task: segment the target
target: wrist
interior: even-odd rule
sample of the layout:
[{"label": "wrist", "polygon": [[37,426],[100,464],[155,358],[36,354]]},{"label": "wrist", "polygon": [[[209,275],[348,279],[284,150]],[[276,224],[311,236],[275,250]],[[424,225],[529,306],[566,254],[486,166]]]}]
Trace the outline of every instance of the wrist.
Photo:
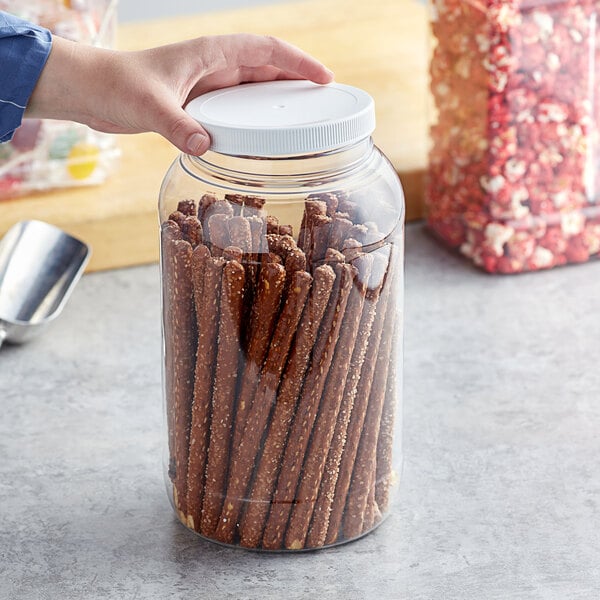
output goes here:
[{"label": "wrist", "polygon": [[52,48],[44,68],[31,96],[25,113],[27,117],[71,120],[87,124],[92,117],[90,98],[93,94],[94,85],[102,80],[103,64],[107,62],[106,55],[109,51],[66,40],[57,36],[53,36]]}]

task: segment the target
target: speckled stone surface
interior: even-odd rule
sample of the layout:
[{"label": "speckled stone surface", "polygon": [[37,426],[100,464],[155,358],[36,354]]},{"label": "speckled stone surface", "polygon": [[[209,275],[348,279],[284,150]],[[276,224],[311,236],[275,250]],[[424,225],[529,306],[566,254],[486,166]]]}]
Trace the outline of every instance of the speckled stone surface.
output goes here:
[{"label": "speckled stone surface", "polygon": [[184,529],[173,516],[163,484],[158,269],[154,266],[84,276],[60,320],[45,335],[23,347],[4,347],[0,352],[0,594],[1,600],[142,599],[405,599],[597,599],[600,590],[600,262],[513,277],[485,275],[436,244],[418,224],[407,227],[404,436],[405,462],[402,486],[393,514],[378,530],[354,543],[325,551],[295,555],[267,555],[223,548],[204,541]]}]

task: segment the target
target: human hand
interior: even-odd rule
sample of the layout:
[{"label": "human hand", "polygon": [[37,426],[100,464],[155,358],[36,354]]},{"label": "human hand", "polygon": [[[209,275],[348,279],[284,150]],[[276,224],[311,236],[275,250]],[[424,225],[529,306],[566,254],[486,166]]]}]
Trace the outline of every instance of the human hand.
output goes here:
[{"label": "human hand", "polygon": [[331,82],[334,75],[320,63],[299,49],[277,38],[248,34],[203,37],[137,52],[120,52],[84,46],[58,37],[53,37],[53,48],[27,108],[26,116],[72,120],[83,123],[97,130],[112,133],[137,133],[155,130],[184,152],[199,155],[208,149],[210,142],[208,134],[183,108],[192,99],[205,92],[242,83],[283,79],[307,79],[323,84]]}]

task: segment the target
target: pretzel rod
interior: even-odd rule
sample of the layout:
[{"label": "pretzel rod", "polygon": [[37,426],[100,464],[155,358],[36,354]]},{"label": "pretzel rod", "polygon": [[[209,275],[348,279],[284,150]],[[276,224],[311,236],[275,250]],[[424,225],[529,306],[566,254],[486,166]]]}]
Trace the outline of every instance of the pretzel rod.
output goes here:
[{"label": "pretzel rod", "polygon": [[352,222],[347,218],[341,216],[341,213],[337,213],[333,218],[331,227],[329,245],[341,251],[344,241],[348,236],[349,231],[352,226]]},{"label": "pretzel rod", "polygon": [[205,228],[208,217],[206,214],[207,211],[211,205],[217,202],[217,197],[213,194],[204,194],[200,199],[198,203],[197,215],[203,226]]},{"label": "pretzel rod", "polygon": [[363,502],[364,506],[362,515],[356,521],[355,525],[357,533],[354,534],[354,537],[367,533],[373,525],[373,520],[375,517],[375,505],[377,504],[375,501],[375,455],[370,456],[368,464],[369,466],[367,482],[365,485],[365,497]]},{"label": "pretzel rod", "polygon": [[307,264],[306,257],[303,251],[298,248],[296,248],[290,251],[285,260],[286,280],[286,285],[290,285],[294,274],[299,271],[305,271]]},{"label": "pretzel rod", "polygon": [[306,270],[307,263],[305,255],[303,251],[296,247],[290,251],[287,255],[285,259],[285,263],[286,271],[292,274],[298,271],[302,271]]},{"label": "pretzel rod", "polygon": [[241,545],[248,547],[258,547],[261,543],[265,522],[268,515],[269,505],[278,474],[289,430],[295,411],[297,401],[322,319],[329,301],[335,278],[334,270],[329,265],[322,265],[315,270],[312,288],[302,316],[283,376],[261,455],[256,469],[256,473],[239,529]]},{"label": "pretzel rod", "polygon": [[238,194],[225,194],[225,199],[231,204],[234,216],[240,216],[245,196]]},{"label": "pretzel rod", "polygon": [[218,214],[224,215],[228,217],[232,217],[234,213],[231,204],[225,200],[219,200],[214,197],[208,197],[206,205],[202,209],[202,216],[198,218],[200,219],[205,230],[211,217]]},{"label": "pretzel rod", "polygon": [[[375,477],[377,444],[378,440],[379,427],[387,390],[387,378],[392,358],[393,337],[395,329],[392,325],[397,320],[396,307],[391,294],[388,299],[386,316],[385,320],[387,325],[383,330],[375,364],[375,374],[371,387],[366,414],[354,465],[343,520],[343,534],[346,539],[356,537],[362,532],[370,485]],[[387,286],[393,287],[394,273],[388,272]]]},{"label": "pretzel rod", "polygon": [[306,200],[305,203],[303,218],[299,235],[298,246],[309,256],[312,243],[312,226],[313,220],[316,215],[326,216],[327,209],[327,205],[325,202],[316,200]]},{"label": "pretzel rod", "polygon": [[[349,427],[351,418],[355,411],[360,411],[362,398],[357,395],[359,381],[365,360],[369,343],[372,335],[377,335],[377,331],[373,329],[380,289],[379,281],[374,288],[372,281],[374,272],[381,268],[380,264],[384,262],[384,269],[387,265],[387,261],[380,253],[374,253],[368,256],[372,262],[367,290],[357,338],[343,395],[343,400],[335,427],[333,438],[329,451],[319,491],[306,541],[306,547],[319,547],[324,545],[328,529],[332,504],[337,500],[336,487],[341,467],[342,455],[349,451],[346,446],[348,435],[352,433]],[[348,490],[344,490],[344,500]]]},{"label": "pretzel rod", "polygon": [[350,262],[356,259],[363,254],[362,251],[362,244],[358,241],[352,238],[348,238],[344,243],[344,247],[342,253],[344,256],[346,261]]},{"label": "pretzel rod", "polygon": [[168,220],[172,221],[176,223],[180,229],[183,225],[186,215],[180,211],[176,210],[177,211],[174,211],[169,215]]},{"label": "pretzel rod", "polygon": [[375,499],[379,508],[382,512],[386,512],[389,504],[389,489],[392,482],[392,453],[394,434],[395,413],[397,402],[397,365],[392,363],[388,374],[387,387],[387,391],[380,423],[377,450],[375,487]]},{"label": "pretzel rod", "polygon": [[300,549],[304,547],[310,522],[317,499],[327,459],[338,423],[345,430],[338,448],[341,455],[345,436],[345,431],[354,399],[354,395],[343,396],[350,381],[357,379],[361,365],[356,365],[357,373],[351,371],[361,320],[365,296],[373,259],[365,254],[357,258],[353,263],[354,281],[349,297],[339,338],[318,413],[314,424],[310,442],[304,462],[300,479],[285,538],[285,546],[289,549]]},{"label": "pretzel rod", "polygon": [[382,240],[385,236],[379,230],[378,226],[375,222],[371,221],[367,221],[362,224],[367,228],[367,234],[364,241],[365,244],[372,244],[377,241]]},{"label": "pretzel rod", "polygon": [[185,216],[180,226],[183,238],[191,244],[192,248],[195,248],[202,243],[203,239],[202,225],[195,215]]},{"label": "pretzel rod", "polygon": [[234,216],[228,219],[227,224],[231,244],[240,248],[245,255],[252,253],[252,236],[250,223],[245,217],[239,216]]},{"label": "pretzel rod", "polygon": [[226,543],[232,543],[235,535],[237,523],[257,457],[260,456],[261,443],[279,386],[281,375],[285,366],[293,338],[297,329],[312,282],[312,276],[304,271],[297,271],[293,276],[292,282],[288,289],[286,299],[272,339],[253,402],[247,416],[245,427],[238,444],[233,445],[228,488],[221,515],[215,534],[216,539]]},{"label": "pretzel rod", "polygon": [[[345,447],[341,458],[335,491],[332,501],[327,532],[324,544],[329,545],[334,543],[338,538],[357,452],[368,406],[369,397],[377,364],[377,358],[381,342],[382,335],[387,318],[394,318],[393,312],[387,310],[392,287],[386,277],[386,272],[390,271],[389,259],[385,251],[381,249],[373,253],[375,259],[373,266],[369,287],[372,291],[368,293],[369,303],[375,307],[375,318],[369,339],[365,357],[360,374],[355,400],[347,430]],[[315,537],[320,540],[322,534],[320,529],[315,531]],[[325,521],[325,513],[321,518]],[[324,506],[323,513],[327,510]]]},{"label": "pretzel rod", "polygon": [[196,331],[193,292],[193,287],[190,276],[192,249],[190,244],[183,240],[174,241],[175,284],[174,296],[171,300],[174,307],[174,366],[174,432],[176,477],[174,483],[174,499],[181,518],[186,512],[187,468],[189,441],[189,434],[191,423],[191,407],[193,391],[193,379]]},{"label": "pretzel rod", "polygon": [[325,255],[325,262],[329,264],[341,263],[345,263],[345,256],[341,252],[337,250],[332,248],[328,248]]},{"label": "pretzel rod", "polygon": [[206,246],[197,246],[192,258],[192,268],[198,329],[198,340],[194,383],[188,467],[187,512],[187,526],[199,530],[204,489],[204,481],[209,439],[214,367],[216,354],[220,304],[222,274],[225,263],[224,258],[211,258]]},{"label": "pretzel rod", "polygon": [[349,219],[354,223],[356,223],[358,219],[358,211],[357,204],[351,200],[346,196],[338,195],[338,211],[349,214]]},{"label": "pretzel rod", "polygon": [[239,390],[233,438],[233,447],[238,448],[246,421],[256,389],[260,372],[276,325],[283,293],[286,275],[285,270],[280,264],[272,263],[264,266],[260,273],[257,293],[252,309],[249,342]]},{"label": "pretzel rod", "polygon": [[247,216],[254,215],[263,216],[264,213],[263,208],[265,203],[265,199],[257,196],[244,195],[238,194],[226,194],[225,199],[231,203],[234,211],[234,216]]},{"label": "pretzel rod", "polygon": [[325,202],[327,207],[326,214],[331,217],[336,213],[339,203],[339,199],[336,193],[326,192],[324,193],[316,194],[309,197],[310,200],[319,200]]},{"label": "pretzel rod", "polygon": [[[250,243],[248,252],[244,257],[244,262],[246,270],[247,286],[245,301],[249,312],[253,304],[257,285],[257,278],[260,271],[260,264],[258,258],[263,245],[263,238],[266,234],[266,228],[264,219],[255,215],[244,217],[250,229]],[[247,338],[250,332],[248,327],[246,327],[245,336]],[[248,340],[245,339],[246,347]]]},{"label": "pretzel rod", "polygon": [[283,225],[279,224],[279,220],[274,215],[268,215],[267,218],[267,229],[266,233],[269,234],[286,235],[293,236],[293,227],[290,225]]},{"label": "pretzel rod", "polygon": [[171,264],[167,267],[171,274],[169,304],[172,308],[170,323],[165,323],[165,329],[170,328],[170,335],[164,335],[173,354],[169,365],[172,369],[171,389],[167,396],[167,402],[172,416],[170,420],[173,429],[174,473],[173,481],[174,489],[174,501],[180,515],[185,520],[186,507],[187,467],[192,396],[196,331],[195,320],[193,290],[191,275],[192,248],[188,242],[183,240],[166,240],[166,259]]},{"label": "pretzel rod", "polygon": [[266,218],[266,211],[264,208],[266,201],[264,198],[256,196],[246,196],[244,207],[244,213],[246,217],[253,215],[259,216],[262,219]]},{"label": "pretzel rod", "polygon": [[243,254],[242,250],[236,246],[227,246],[223,251],[223,258],[227,261],[235,260],[240,263],[242,262]]},{"label": "pretzel rod", "polygon": [[268,253],[263,253],[261,257],[261,263],[262,265],[270,263],[275,263],[283,265],[283,261],[281,257],[277,254],[273,252],[266,252]]},{"label": "pretzel rod", "polygon": [[325,202],[326,206],[326,214],[329,216],[333,216],[337,210],[338,205],[339,201],[337,194],[333,192],[322,192],[318,193],[310,194],[307,199],[309,201],[320,201]]},{"label": "pretzel rod", "polygon": [[186,216],[196,216],[197,214],[195,201],[190,199],[185,199],[180,201],[179,201],[177,206],[177,210]]},{"label": "pretzel rod", "polygon": [[266,234],[266,241],[270,254],[275,254],[279,256],[282,262],[286,267],[286,285],[288,285],[295,270],[303,270],[306,266],[306,259],[303,252],[298,247],[294,239],[290,235]]},{"label": "pretzel rod", "polygon": [[269,251],[278,254],[282,259],[284,263],[291,252],[295,251],[298,247],[294,239],[288,235],[268,234],[266,235]]},{"label": "pretzel rod", "polygon": [[[243,254],[242,263],[245,269],[244,312],[249,312],[252,306],[254,291],[256,270],[251,263],[252,243],[252,235],[250,223],[246,217],[240,215],[231,217],[227,222],[229,235],[232,245],[238,246],[242,250]],[[242,325],[242,346],[247,348],[248,340],[250,333],[248,324],[244,321]]]},{"label": "pretzel rod", "polygon": [[302,219],[299,232],[297,243],[298,247],[304,251],[306,248],[306,240],[307,222],[307,218],[306,203],[305,208],[303,212]]},{"label": "pretzel rod", "polygon": [[349,264],[336,264],[334,269],[336,274],[336,279],[331,301],[325,314],[313,353],[313,360],[307,376],[290,433],[263,538],[263,547],[269,549],[277,549],[281,548],[292,504],[294,500],[300,471],[325,384],[343,319],[352,283],[352,270]]},{"label": "pretzel rod", "polygon": [[[392,453],[394,434],[395,413],[397,405],[397,373],[400,365],[395,361],[390,363],[387,380],[383,380],[377,385],[386,385],[385,399],[380,423],[377,446],[375,488],[375,500],[381,512],[387,512],[389,501],[389,489],[392,482]],[[395,331],[392,336],[392,355],[397,357],[401,354],[393,345],[401,343],[400,333],[402,329],[402,314],[397,306]],[[394,285],[404,276],[399,268],[395,276]],[[403,248],[400,247],[396,250],[400,255]],[[402,260],[401,255],[397,259],[400,265]]]},{"label": "pretzel rod", "polygon": [[357,241],[361,244],[365,244],[369,231],[367,227],[363,224],[355,224],[348,230],[347,234],[346,239],[343,244],[343,248],[345,248],[348,239],[352,239]]},{"label": "pretzel rod", "polygon": [[240,349],[240,333],[242,317],[244,281],[245,277],[243,266],[236,261],[231,261],[224,266],[221,289],[221,304],[216,365],[215,372],[207,466],[201,521],[201,533],[208,537],[212,537],[220,512],[226,483],[230,444],[232,435],[233,415],[238,370],[237,366]]},{"label": "pretzel rod", "polygon": [[161,225],[161,260],[162,278],[164,282],[163,289],[163,327],[165,338],[164,353],[165,367],[164,371],[165,377],[165,392],[168,432],[169,462],[169,478],[174,481],[176,473],[175,465],[174,420],[174,405],[172,401],[173,397],[174,379],[173,332],[174,306],[170,299],[174,296],[174,289],[175,285],[173,263],[173,245],[176,240],[181,240],[181,231],[176,221],[168,220]]},{"label": "pretzel rod", "polygon": [[309,251],[307,254],[307,264],[312,265],[324,259],[326,251],[329,246],[329,240],[332,218],[325,215],[315,215],[312,219],[312,225],[310,229],[311,242],[309,246]]},{"label": "pretzel rod", "polygon": [[367,498],[367,503],[364,517],[362,534],[369,532],[382,517],[381,512],[377,504],[375,497],[375,482],[373,479]]},{"label": "pretzel rod", "polygon": [[268,215],[266,218],[266,222],[267,234],[279,234],[279,219],[274,215]]},{"label": "pretzel rod", "polygon": [[210,216],[207,222],[208,237],[211,245],[211,250],[214,257],[222,256],[223,249],[232,244],[231,243],[229,233],[228,221],[233,218],[223,213],[218,213]]},{"label": "pretzel rod", "polygon": [[259,262],[258,257],[266,248],[266,242],[265,237],[267,233],[267,227],[264,219],[254,215],[247,217],[250,224],[252,241],[251,262],[258,266]]}]

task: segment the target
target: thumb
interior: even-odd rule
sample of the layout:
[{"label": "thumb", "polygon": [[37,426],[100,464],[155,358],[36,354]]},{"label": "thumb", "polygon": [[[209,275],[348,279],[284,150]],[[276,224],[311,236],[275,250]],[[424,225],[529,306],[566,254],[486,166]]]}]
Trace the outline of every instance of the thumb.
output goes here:
[{"label": "thumb", "polygon": [[207,151],[210,145],[210,139],[208,134],[197,121],[190,116],[180,107],[168,108],[157,121],[157,125],[154,130],[165,138],[183,152],[197,156],[202,154]]}]

